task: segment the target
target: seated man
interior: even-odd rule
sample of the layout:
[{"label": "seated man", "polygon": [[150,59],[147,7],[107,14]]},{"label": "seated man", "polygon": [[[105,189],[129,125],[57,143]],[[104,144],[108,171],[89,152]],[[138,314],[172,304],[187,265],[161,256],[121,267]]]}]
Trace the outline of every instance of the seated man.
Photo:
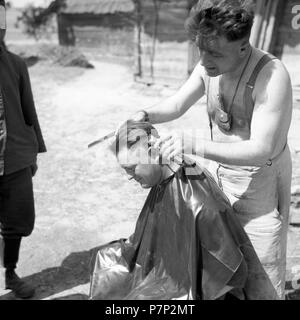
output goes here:
[{"label": "seated man", "polygon": [[150,141],[160,136],[151,124],[128,122],[118,129],[113,147],[120,164],[132,178],[139,182],[143,188],[151,189],[137,221],[134,234],[128,239],[121,239],[102,246],[97,253],[91,279],[90,292],[90,299],[112,300],[117,299],[164,299],[201,299],[206,300],[223,299],[230,295],[240,299],[278,299],[278,296],[259,260],[248,237],[236,218],[227,198],[207,171],[185,158],[184,162],[162,164],[161,160],[157,161],[157,153],[152,149]]}]

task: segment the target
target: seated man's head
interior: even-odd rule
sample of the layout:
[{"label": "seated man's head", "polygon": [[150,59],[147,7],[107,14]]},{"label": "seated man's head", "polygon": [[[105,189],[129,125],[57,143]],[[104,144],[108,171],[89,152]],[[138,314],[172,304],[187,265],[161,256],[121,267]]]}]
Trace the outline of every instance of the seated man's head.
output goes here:
[{"label": "seated man's head", "polygon": [[204,67],[207,74],[212,77],[228,72],[233,72],[240,64],[249,53],[250,47],[249,39],[254,18],[254,8],[252,0],[199,0],[198,4],[191,10],[191,14],[186,23],[186,29],[191,40],[195,43],[199,50],[200,60],[201,65]]},{"label": "seated man's head", "polygon": [[141,184],[142,188],[149,188],[160,183],[164,176],[164,166],[160,165],[158,159],[158,152],[151,147],[150,140],[152,140],[159,137],[158,133],[154,127],[149,123],[125,122],[118,130],[116,134],[116,138],[110,149],[114,151],[121,166],[126,172],[130,179],[134,179]]}]

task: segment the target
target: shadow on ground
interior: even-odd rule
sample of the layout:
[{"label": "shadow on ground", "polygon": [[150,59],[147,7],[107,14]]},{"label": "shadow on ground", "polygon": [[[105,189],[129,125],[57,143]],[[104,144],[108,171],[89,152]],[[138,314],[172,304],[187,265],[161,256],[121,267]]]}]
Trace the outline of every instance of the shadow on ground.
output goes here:
[{"label": "shadow on ground", "polygon": [[[288,300],[300,300],[300,288],[296,289],[293,288],[292,281],[287,281],[286,284],[285,288],[287,293],[286,292],[285,299]],[[297,286],[297,287],[300,286],[298,283]]]},{"label": "shadow on ground", "polygon": [[[82,285],[90,283],[90,275],[94,262],[95,257],[100,247],[99,246],[86,251],[72,253],[63,260],[61,266],[45,269],[40,272],[23,278],[29,283],[36,287],[36,293],[32,300],[41,300]],[[294,289],[291,281],[287,281],[285,287],[286,291],[285,300],[300,300],[300,289]],[[77,291],[68,295],[53,298],[50,300],[88,300],[88,294],[82,294]],[[15,296],[10,292],[1,296],[0,295],[0,300],[16,300]]]},{"label": "shadow on ground", "polygon": [[[36,293],[32,300],[39,300],[47,298],[51,296],[90,282],[90,273],[92,269],[94,258],[99,248],[98,246],[88,251],[76,252],[72,253],[63,260],[61,266],[45,269],[38,273],[25,277],[24,280],[36,287]],[[60,297],[56,297],[52,300],[88,300],[88,294],[81,294],[76,292],[76,293]],[[0,295],[0,300],[12,300],[16,299],[13,294],[10,292],[1,296]]]}]

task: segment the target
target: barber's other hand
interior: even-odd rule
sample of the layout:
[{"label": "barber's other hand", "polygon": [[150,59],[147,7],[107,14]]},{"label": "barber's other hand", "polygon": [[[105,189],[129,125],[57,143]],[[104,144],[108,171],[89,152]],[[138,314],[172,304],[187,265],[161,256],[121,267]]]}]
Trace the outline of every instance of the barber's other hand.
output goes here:
[{"label": "barber's other hand", "polygon": [[160,153],[164,159],[166,159],[170,160],[176,156],[181,156],[187,153],[193,153],[192,147],[192,137],[188,135],[184,135],[183,132],[179,131],[177,132],[173,132],[169,134],[162,136],[158,139],[156,141],[154,145],[154,148],[158,148],[160,151]]},{"label": "barber's other hand", "polygon": [[145,122],[149,121],[147,112],[140,110],[134,114],[128,119],[125,121],[120,122],[117,127],[115,131],[116,134],[119,131],[120,127],[127,123],[128,124],[132,123],[133,122]]},{"label": "barber's other hand", "polygon": [[129,121],[140,122],[145,122],[149,121],[148,115],[146,111],[142,110],[139,111],[132,116],[129,120]]}]

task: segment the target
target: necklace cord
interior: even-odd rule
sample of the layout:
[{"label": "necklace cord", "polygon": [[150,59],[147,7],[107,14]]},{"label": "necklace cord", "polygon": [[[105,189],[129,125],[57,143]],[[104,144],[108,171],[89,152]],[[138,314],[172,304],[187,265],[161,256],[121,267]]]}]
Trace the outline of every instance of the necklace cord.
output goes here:
[{"label": "necklace cord", "polygon": [[[240,85],[241,80],[248,65],[251,57],[252,55],[252,47],[250,53],[250,54],[244,67],[240,76],[236,87],[235,90],[231,103],[227,112],[227,114],[230,114],[234,101]],[[219,84],[219,96],[218,94],[220,104],[224,107],[220,100],[220,81]]]}]

